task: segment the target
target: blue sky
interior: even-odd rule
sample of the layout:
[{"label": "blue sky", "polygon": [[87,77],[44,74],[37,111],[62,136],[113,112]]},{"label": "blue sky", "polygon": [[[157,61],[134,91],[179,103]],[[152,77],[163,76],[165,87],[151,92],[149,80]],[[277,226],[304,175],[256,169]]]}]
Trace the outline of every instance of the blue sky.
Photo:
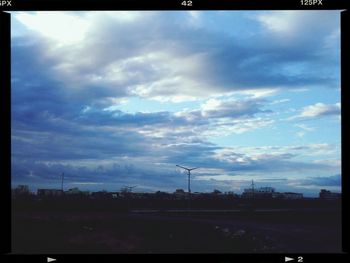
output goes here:
[{"label": "blue sky", "polygon": [[241,193],[254,180],[257,187],[272,186],[278,191],[302,192],[307,196],[316,196],[321,188],[340,192],[341,172],[340,99],[340,11],[250,11],[128,12],[12,12],[12,110],[12,185],[27,184],[34,190],[45,187],[60,187],[60,173],[66,174],[65,188],[77,187],[88,190],[118,190],[125,185],[137,185],[136,191],[174,191],[178,188],[187,189],[186,174],[177,168],[176,164],[200,168],[193,172],[192,191],[210,192],[216,189]]}]

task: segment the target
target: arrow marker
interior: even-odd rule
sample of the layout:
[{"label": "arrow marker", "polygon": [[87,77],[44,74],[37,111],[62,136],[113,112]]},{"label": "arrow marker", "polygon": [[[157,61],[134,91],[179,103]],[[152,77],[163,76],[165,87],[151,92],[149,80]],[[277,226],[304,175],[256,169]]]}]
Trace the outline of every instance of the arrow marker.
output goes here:
[{"label": "arrow marker", "polygon": [[48,257],[47,258],[47,262],[57,261],[56,260],[56,259]]},{"label": "arrow marker", "polygon": [[285,257],[285,262],[293,261],[294,259],[295,258]]}]

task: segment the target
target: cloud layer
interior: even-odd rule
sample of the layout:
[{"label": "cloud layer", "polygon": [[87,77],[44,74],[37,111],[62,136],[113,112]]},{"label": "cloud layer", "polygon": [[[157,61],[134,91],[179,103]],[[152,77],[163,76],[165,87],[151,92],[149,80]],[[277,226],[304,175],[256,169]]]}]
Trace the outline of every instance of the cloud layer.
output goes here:
[{"label": "cloud layer", "polygon": [[[54,186],[57,178],[64,170],[71,185],[118,188],[122,185],[136,183],[144,190],[161,189],[170,190],[184,186],[183,179],[174,164],[203,167],[197,171],[198,188],[204,190],[222,184],[221,177],[239,181],[239,176],[263,179],[269,174],[276,178],[282,175],[289,180],[299,180],[319,174],[324,177],[340,173],[339,124],[326,137],[314,138],[309,142],[293,141],[291,137],[302,138],[324,127],[318,117],[329,118],[340,115],[339,88],[339,13],[334,11],[283,12],[17,12],[13,13],[12,42],[12,183],[26,182],[33,187]],[[297,124],[302,119],[310,119],[312,127]],[[324,91],[332,95],[320,97],[320,91]],[[300,101],[298,91],[307,93]],[[297,126],[304,134],[298,137]],[[289,186],[298,190],[298,183]],[[303,182],[311,185],[312,179]],[[293,136],[285,135],[293,131]]]}]

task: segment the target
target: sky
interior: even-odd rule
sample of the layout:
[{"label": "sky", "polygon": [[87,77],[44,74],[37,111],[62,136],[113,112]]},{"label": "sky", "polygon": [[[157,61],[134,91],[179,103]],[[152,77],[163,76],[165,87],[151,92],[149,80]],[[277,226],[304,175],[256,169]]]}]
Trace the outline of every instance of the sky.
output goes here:
[{"label": "sky", "polygon": [[191,192],[211,192],[215,189],[240,193],[254,181],[256,187],[270,186],[281,192],[297,192],[309,196],[317,196],[321,188],[341,192],[340,69],[340,11],[301,11],[173,11],[151,12],[147,11],[79,12],[11,12],[11,72],[11,171],[12,185],[27,184],[34,192],[38,188],[61,188],[61,173],[65,174],[64,189],[73,188],[92,191],[119,191],[122,186],[136,185],[135,192],[174,191],[179,188],[187,190],[187,173],[176,165],[199,168],[191,173]]}]

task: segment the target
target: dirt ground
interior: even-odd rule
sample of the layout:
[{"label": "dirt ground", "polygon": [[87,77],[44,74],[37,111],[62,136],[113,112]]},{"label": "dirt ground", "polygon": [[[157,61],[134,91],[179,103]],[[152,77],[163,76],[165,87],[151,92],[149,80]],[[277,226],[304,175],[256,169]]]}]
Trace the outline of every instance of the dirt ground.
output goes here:
[{"label": "dirt ground", "polygon": [[313,213],[300,215],[295,215],[279,213],[262,213],[223,215],[206,215],[169,214],[155,213],[151,214],[99,212],[14,212],[12,216],[12,249],[14,254],[37,254],[48,253],[61,254],[138,253],[269,253],[336,253],[341,252],[341,224],[339,216],[320,216]]}]

